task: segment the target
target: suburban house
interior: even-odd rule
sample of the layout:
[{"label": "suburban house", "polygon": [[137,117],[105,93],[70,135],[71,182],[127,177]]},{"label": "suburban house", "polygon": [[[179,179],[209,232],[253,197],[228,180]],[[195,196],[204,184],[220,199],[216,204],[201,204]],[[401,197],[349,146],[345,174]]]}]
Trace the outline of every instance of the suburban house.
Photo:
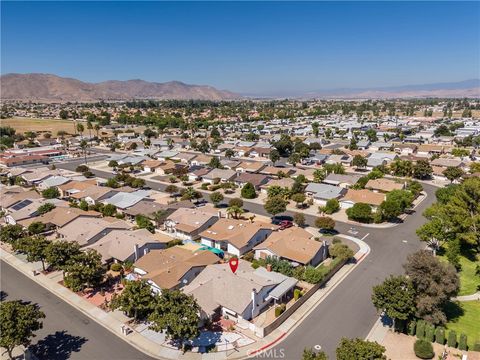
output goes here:
[{"label": "suburban house", "polygon": [[339,199],[347,190],[338,186],[334,186],[326,184],[313,183],[309,183],[305,189],[305,194],[314,200],[317,204],[322,205],[326,205],[326,202],[331,199]]},{"label": "suburban house", "polygon": [[366,189],[370,189],[376,192],[388,193],[389,192],[395,190],[400,190],[404,189],[404,183],[399,183],[393,180],[384,178],[381,178],[377,179],[373,179],[369,180],[365,186]]},{"label": "suburban house", "polygon": [[143,167],[145,172],[150,173],[151,173],[155,172],[158,167],[162,164],[162,161],[150,159],[143,161],[142,164]]},{"label": "suburban house", "polygon": [[103,202],[105,204],[110,204],[114,205],[118,209],[122,210],[130,207],[134,205],[148,197],[151,191],[145,190],[139,190],[131,192],[126,192],[120,191],[115,194],[111,197],[104,199]]},{"label": "suburban house", "polygon": [[433,155],[440,155],[444,153],[445,153],[445,146],[441,145],[433,144],[422,144],[418,146],[417,151],[417,155],[422,156],[429,157]]},{"label": "suburban house", "polygon": [[240,172],[245,172],[256,173],[260,172],[265,166],[266,165],[261,162],[255,161],[245,161],[241,163],[236,167],[236,171],[242,173]]},{"label": "suburban house", "polygon": [[222,169],[212,169],[212,170],[203,176],[203,182],[211,184],[213,184],[216,180],[217,179],[221,182],[226,182],[233,181],[237,174],[234,170]]},{"label": "suburban house", "polygon": [[286,188],[291,189],[295,181],[291,178],[282,178],[280,179],[272,179],[265,184],[261,186],[260,185],[261,191],[261,192],[266,194],[268,192],[268,188],[274,186],[279,186],[283,188]]},{"label": "suburban house", "polygon": [[252,329],[250,320],[256,317],[270,304],[281,301],[288,294],[292,292],[298,281],[293,278],[274,272],[270,272],[263,268],[253,269],[248,261],[239,260],[239,265],[235,275],[230,269],[229,264],[209,265],[188,285],[183,288],[185,294],[194,296],[201,308],[201,319],[213,319],[220,316],[225,316]]},{"label": "suburban house", "polygon": [[127,261],[135,262],[136,261],[151,250],[156,249],[163,249],[167,247],[167,243],[158,240],[156,236],[145,229],[130,230],[114,229],[94,243],[84,248],[87,249],[96,249],[102,257],[102,262],[107,263],[114,261],[124,262]]},{"label": "suburban house", "polygon": [[155,293],[160,293],[162,289],[178,289],[190,283],[206,266],[218,263],[221,259],[213,253],[207,250],[191,250],[184,246],[175,246],[162,250],[153,250],[147,253],[134,263],[134,272],[139,275],[149,283]]},{"label": "suburban house", "polygon": [[81,247],[92,245],[110,232],[116,229],[124,229],[122,230],[130,229],[130,227],[125,221],[121,221],[114,219],[111,221],[105,220],[108,218],[94,218],[80,217],[69,223],[65,226],[57,230],[58,235],[62,238],[68,241],[77,241]]},{"label": "suburban house", "polygon": [[326,258],[328,254],[327,245],[325,241],[317,241],[313,239],[313,235],[304,229],[297,227],[292,227],[281,231],[273,232],[266,240],[255,247],[255,259],[264,259],[268,257],[272,257],[291,262],[295,265],[307,265],[316,266]]},{"label": "suburban house", "polygon": [[361,177],[360,175],[352,174],[338,174],[330,173],[323,181],[323,183],[331,185],[338,186],[342,188],[349,188],[354,185],[356,184],[356,183]]},{"label": "suburban house", "polygon": [[178,161],[183,164],[190,165],[192,160],[194,159],[196,155],[182,152],[181,152],[176,155],[172,157],[171,156],[171,160]]},{"label": "suburban house", "polygon": [[364,203],[369,205],[375,210],[385,199],[385,193],[375,192],[366,189],[356,190],[352,189],[348,189],[346,193],[339,201],[341,208],[346,209],[353,207],[357,203]]},{"label": "suburban house", "polygon": [[199,155],[198,155],[194,158],[191,161],[191,165],[202,166],[208,165],[213,157],[207,155],[201,154]]},{"label": "suburban house", "polygon": [[49,188],[53,187],[57,188],[59,186],[67,183],[71,181],[71,179],[64,176],[59,175],[55,175],[55,176],[48,177],[42,181],[37,185],[37,188],[41,191],[45,190]]},{"label": "suburban house", "polygon": [[110,198],[118,192],[116,190],[111,188],[100,186],[90,186],[83,190],[77,191],[70,194],[69,197],[73,199],[78,201],[85,200],[88,205],[94,205],[99,202],[105,199]]},{"label": "suburban house", "polygon": [[207,174],[212,170],[210,169],[205,167],[199,166],[193,166],[188,170],[187,174],[188,178],[191,182],[200,180]]},{"label": "suburban house", "polygon": [[12,225],[19,223],[24,220],[26,220],[38,216],[38,208],[43,205],[47,203],[51,203],[58,207],[68,207],[68,203],[62,200],[56,199],[40,199],[25,200],[7,209],[7,213],[4,218],[5,222]]},{"label": "suburban house", "polygon": [[178,209],[167,218],[164,223],[164,230],[169,234],[176,238],[184,240],[194,240],[199,238],[201,232],[205,230],[212,225],[220,218],[217,210],[208,206],[203,206],[205,207],[191,209],[183,208]]},{"label": "suburban house", "polygon": [[261,186],[265,184],[269,181],[269,177],[265,175],[254,173],[249,173],[243,172],[245,173],[240,173],[234,180],[235,184],[241,187],[245,185],[247,183],[251,183],[257,191]]},{"label": "suburban house", "polygon": [[341,155],[337,155],[333,154],[329,156],[325,162],[325,163],[330,164],[341,164],[347,166],[351,166],[351,165],[353,158],[352,156],[345,154]]},{"label": "suburban house", "polygon": [[271,232],[277,228],[277,226],[261,222],[253,222],[222,218],[209,228],[200,233],[201,243],[210,247],[219,249],[233,255],[241,256],[252,249],[256,245],[266,239]]},{"label": "suburban house", "polygon": [[17,211],[29,205],[35,200],[41,199],[43,197],[35,191],[31,190],[25,190],[22,188],[18,188],[17,191],[2,191],[1,196],[2,198],[0,204],[2,210],[8,212]]},{"label": "suburban house", "polygon": [[100,218],[101,214],[97,212],[93,211],[84,211],[80,209],[72,207],[67,208],[57,207],[42,215],[26,219],[19,221],[22,226],[27,227],[34,222],[41,222],[46,225],[46,230],[49,230],[63,227],[76,219],[81,217],[94,218]]},{"label": "suburban house", "polygon": [[286,175],[291,175],[296,171],[292,168],[287,168],[271,166],[267,166],[265,167],[259,171],[259,173],[271,176],[277,176],[280,171]]},{"label": "suburban house", "polygon": [[391,162],[398,158],[398,156],[396,153],[384,152],[374,152],[370,154],[370,155],[367,159],[367,170],[371,170],[375,167],[379,166],[386,165]]},{"label": "suburban house", "polygon": [[82,191],[90,187],[96,187],[97,182],[94,178],[89,180],[81,181],[74,180],[66,183],[57,187],[60,193],[60,197],[64,198],[68,198],[71,195]]}]

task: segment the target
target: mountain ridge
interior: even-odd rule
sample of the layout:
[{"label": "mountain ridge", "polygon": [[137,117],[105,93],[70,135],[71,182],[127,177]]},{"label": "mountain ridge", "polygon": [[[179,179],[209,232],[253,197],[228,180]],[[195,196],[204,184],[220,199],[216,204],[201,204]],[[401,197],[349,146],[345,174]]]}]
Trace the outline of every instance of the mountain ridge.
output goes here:
[{"label": "mountain ridge", "polygon": [[171,81],[162,83],[156,82],[149,82],[141,79],[121,80],[109,80],[95,83],[85,82],[74,78],[42,73],[30,73],[26,74],[14,73],[8,73],[0,76],[1,96],[2,100],[19,100],[57,102],[77,101],[82,102],[105,100],[109,101],[120,100],[147,99],[160,100],[171,99],[186,100],[190,99],[203,100],[236,100],[242,96],[226,90],[220,90],[208,85],[197,85],[187,84],[180,81]]},{"label": "mountain ridge", "polygon": [[414,98],[437,97],[480,97],[480,79],[469,79],[467,80],[452,82],[443,82],[423,84],[418,84],[394,86],[370,87],[348,88],[340,88],[322,89],[307,91],[288,92],[284,91],[271,94],[257,94],[243,95],[253,97],[278,98],[307,99],[363,99],[386,98]]}]

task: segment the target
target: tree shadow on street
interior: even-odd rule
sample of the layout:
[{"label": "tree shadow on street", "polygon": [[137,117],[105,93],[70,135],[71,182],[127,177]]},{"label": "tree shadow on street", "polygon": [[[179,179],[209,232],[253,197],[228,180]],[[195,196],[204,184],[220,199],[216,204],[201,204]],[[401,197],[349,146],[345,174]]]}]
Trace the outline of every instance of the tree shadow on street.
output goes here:
[{"label": "tree shadow on street", "polygon": [[45,337],[45,338],[39,341],[31,347],[31,350],[38,358],[47,360],[54,359],[62,360],[70,358],[71,354],[75,352],[79,352],[82,346],[87,340],[86,338],[69,334],[65,331],[58,331]]}]

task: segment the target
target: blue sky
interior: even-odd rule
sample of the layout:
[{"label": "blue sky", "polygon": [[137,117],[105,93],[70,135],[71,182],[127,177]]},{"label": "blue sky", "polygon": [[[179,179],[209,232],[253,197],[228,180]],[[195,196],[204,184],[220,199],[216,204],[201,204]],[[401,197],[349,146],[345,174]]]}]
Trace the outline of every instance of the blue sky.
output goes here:
[{"label": "blue sky", "polygon": [[257,94],[284,91],[304,91],[342,87],[368,87],[456,81],[480,77],[480,2],[474,2],[184,2],[1,2],[1,72],[37,72],[52,73],[94,82],[112,79],[122,80],[139,78],[159,82],[174,80],[209,85],[238,92]]}]

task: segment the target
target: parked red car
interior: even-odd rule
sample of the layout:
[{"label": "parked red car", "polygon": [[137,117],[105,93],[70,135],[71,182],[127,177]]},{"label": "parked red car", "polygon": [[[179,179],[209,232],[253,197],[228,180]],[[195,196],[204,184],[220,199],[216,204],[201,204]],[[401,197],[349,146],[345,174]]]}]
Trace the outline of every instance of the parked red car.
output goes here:
[{"label": "parked red car", "polygon": [[283,230],[293,226],[293,222],[288,220],[284,220],[280,222],[279,227],[280,230]]}]

